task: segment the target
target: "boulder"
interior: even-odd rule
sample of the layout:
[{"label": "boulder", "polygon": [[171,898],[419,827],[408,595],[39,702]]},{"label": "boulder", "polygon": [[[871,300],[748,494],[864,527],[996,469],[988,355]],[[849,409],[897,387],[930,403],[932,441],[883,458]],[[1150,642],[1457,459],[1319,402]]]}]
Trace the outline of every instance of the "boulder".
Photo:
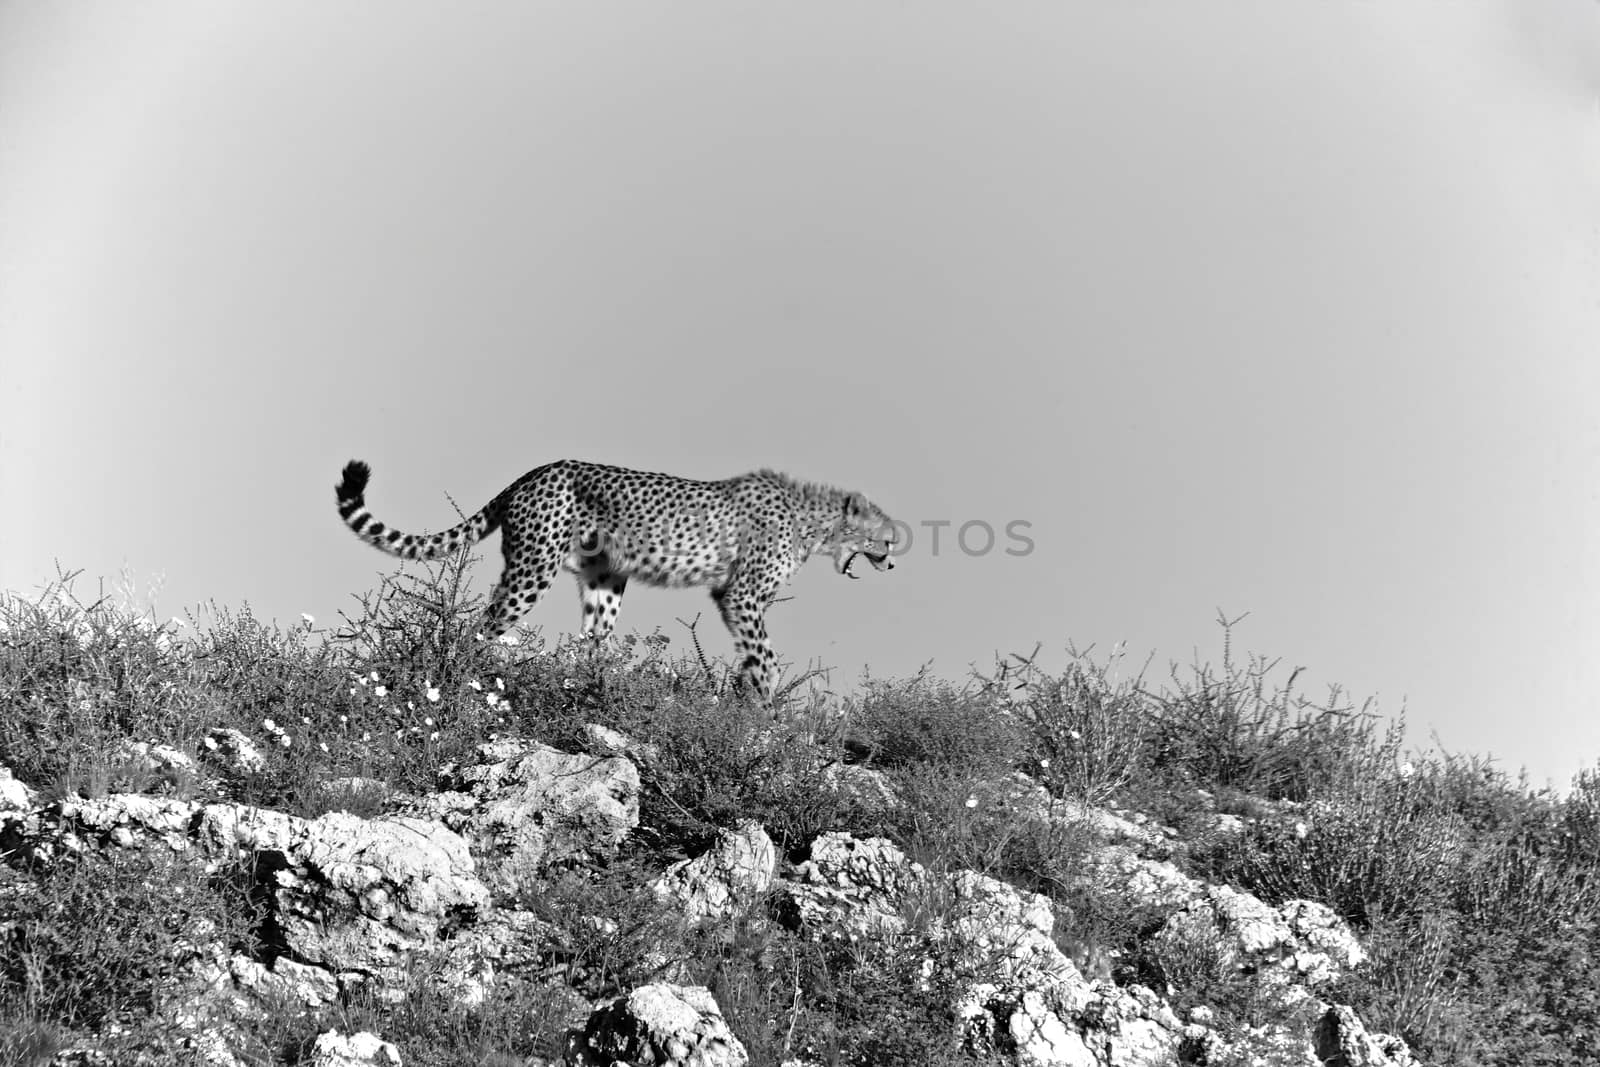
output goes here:
[{"label": "boulder", "polygon": [[479,879],[464,839],[439,823],[403,816],[366,820],[344,812],[331,812],[311,821],[231,804],[208,806],[201,819],[200,836],[220,849],[253,852],[258,876],[273,886],[274,916],[285,947],[299,961],[396,985],[404,982],[412,954],[428,949],[489,905],[488,891]]},{"label": "boulder", "polygon": [[658,894],[681,902],[686,920],[696,923],[709,919],[724,919],[748,907],[773,885],[777,857],[774,844],[759,823],[747,821],[733,831],[725,831],[710,850],[698,857],[673,864],[652,886]]},{"label": "boulder", "polygon": [[582,1032],[569,1034],[565,1058],[570,1067],[626,1067],[630,1065],[670,1067],[744,1067],[748,1062],[747,1050],[731,1032],[711,993],[706,988],[656,984],[640,987],[593,1012]]},{"label": "boulder", "polygon": [[1345,1005],[1333,1005],[1328,1008],[1317,1024],[1314,1037],[1316,1055],[1324,1067],[1414,1067],[1416,1062],[1405,1042],[1401,1039],[1390,1035],[1368,1031],[1354,1010]]},{"label": "boulder", "polygon": [[923,884],[927,874],[920,864],[913,863],[894,844],[883,838],[857,839],[841,831],[822,834],[811,844],[810,855],[781,886],[778,915],[785,924],[813,936],[870,937],[904,929],[901,906],[910,891]]},{"label": "boulder", "polygon": [[638,823],[640,784],[637,768],[625,758],[569,754],[535,742],[506,738],[477,747],[478,762],[468,766],[447,765],[441,772],[442,794],[427,798],[427,812],[466,838],[479,862],[484,881],[501,901],[513,899],[524,889],[534,885],[544,868],[557,862],[608,858]]}]

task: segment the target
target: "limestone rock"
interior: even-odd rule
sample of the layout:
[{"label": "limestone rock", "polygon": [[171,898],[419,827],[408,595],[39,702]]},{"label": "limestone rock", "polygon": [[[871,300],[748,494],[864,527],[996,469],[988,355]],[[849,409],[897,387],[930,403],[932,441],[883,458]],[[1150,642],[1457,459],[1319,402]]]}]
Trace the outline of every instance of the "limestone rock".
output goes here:
[{"label": "limestone rock", "polygon": [[184,776],[192,777],[198,775],[198,765],[193,757],[175,747],[159,742],[142,742],[124,741],[116,748],[115,759],[128,766],[140,770],[147,774],[173,778]]},{"label": "limestone rock", "polygon": [[440,938],[488,907],[488,891],[478,879],[464,840],[440,824],[406,816],[367,820],[342,812],[331,812],[311,821],[243,806],[213,805],[203,813],[201,835],[222,847],[251,851],[274,884],[275,917],[286,947],[300,961],[397,984],[403,982],[412,954],[435,947]]},{"label": "limestone rock", "polygon": [[834,763],[822,768],[820,775],[823,785],[845,798],[849,798],[866,807],[887,809],[896,807],[901,802],[883,772],[858,764],[846,764]]},{"label": "limestone rock", "polygon": [[788,925],[816,936],[876,936],[904,928],[899,908],[909,892],[923,883],[927,873],[885,838],[857,839],[843,832],[822,833],[811,845],[810,856],[781,887],[780,918]]},{"label": "limestone rock", "polygon": [[8,767],[0,764],[0,812],[23,812],[31,810],[38,806],[38,799],[36,791],[15,777]]},{"label": "limestone rock", "polygon": [[1368,1031],[1353,1009],[1342,1004],[1329,1007],[1317,1024],[1314,1039],[1317,1058],[1327,1067],[1414,1067],[1416,1062],[1405,1042],[1397,1037]]},{"label": "limestone rock", "polygon": [[747,907],[769,889],[773,882],[777,856],[774,844],[759,823],[747,821],[734,831],[723,833],[713,848],[698,857],[673,864],[653,885],[659,894],[676,899],[682,903],[685,916],[691,923],[728,917]]},{"label": "limestone rock", "polygon": [[623,1067],[649,1065],[664,1067],[745,1067],[749,1055],[740,1041],[732,1034],[716,1002],[706,988],[655,984],[640,987],[593,1012],[582,1032],[569,1035],[566,1051],[567,1063],[575,1067]]},{"label": "limestone rock", "polygon": [[320,1035],[314,1044],[309,1062],[310,1067],[400,1067],[402,1061],[397,1047],[374,1034],[364,1031],[346,1035],[336,1031],[329,1031]]},{"label": "limestone rock", "polygon": [[537,974],[541,966],[541,951],[551,942],[550,925],[529,912],[507,909],[492,909],[461,929],[440,947],[437,969],[432,977],[436,987],[457,1003],[470,1007],[483,1003],[493,986],[508,976],[520,978]]},{"label": "limestone rock", "polygon": [[608,857],[638,824],[640,784],[637,768],[625,758],[568,754],[538,743],[505,738],[478,746],[479,763],[464,767],[448,766],[440,773],[446,792],[428,800],[430,812],[467,839],[483,871],[483,878],[500,899],[513,898],[521,889],[534,883],[541,869],[556,861]]},{"label": "limestone rock", "polygon": [[656,746],[640,742],[620,731],[594,723],[584,725],[584,735],[594,751],[607,755],[626,758],[637,766],[648,767],[658,759],[659,752]]},{"label": "limestone rock", "polygon": [[134,794],[122,794],[93,799],[71,798],[20,814],[0,817],[0,852],[36,863],[49,863],[62,854],[70,854],[105,845],[133,848],[149,845],[180,851],[190,847],[190,831],[202,806],[196,802]]},{"label": "limestone rock", "polygon": [[1305,900],[1291,901],[1276,909],[1250,894],[1225,886],[1207,886],[1199,897],[1170,916],[1155,938],[1158,945],[1165,943],[1181,955],[1190,946],[1215,954],[1222,965],[1253,973],[1267,998],[1286,1009],[1307,999],[1312,988],[1331,982],[1367,958],[1348,926],[1323,904]]},{"label": "limestone rock", "polygon": [[1050,900],[1041,894],[1022,891],[1004,882],[972,871],[959,871],[951,879],[954,901],[946,920],[950,934],[962,944],[970,969],[1006,985],[1047,986],[1068,982],[1086,988],[1080,973],[1053,940],[1054,912]]},{"label": "limestone rock", "polygon": [[1180,871],[1170,862],[1142,858],[1134,849],[1125,845],[1109,844],[1091,850],[1084,858],[1084,877],[1094,891],[1131,897],[1148,907],[1174,909],[1182,907],[1201,893],[1204,884]]},{"label": "limestone rock", "polygon": [[1007,800],[1031,817],[1045,819],[1062,827],[1080,831],[1098,845],[1124,845],[1141,856],[1164,858],[1172,853],[1171,832],[1155,826],[1142,815],[1127,815],[1076,800],[1053,797],[1044,787],[1024,773],[1014,772],[1002,782]]},{"label": "limestone rock", "polygon": [[202,757],[235,774],[258,774],[266,768],[266,761],[259,748],[251,738],[237,729],[229,728],[218,728],[210,731],[203,742]]},{"label": "limestone rock", "polygon": [[1330,982],[1366,961],[1367,954],[1349,927],[1332,909],[1321,903],[1307,900],[1292,900],[1282,905],[1279,910],[1296,940],[1292,964],[1308,984],[1320,985]]}]

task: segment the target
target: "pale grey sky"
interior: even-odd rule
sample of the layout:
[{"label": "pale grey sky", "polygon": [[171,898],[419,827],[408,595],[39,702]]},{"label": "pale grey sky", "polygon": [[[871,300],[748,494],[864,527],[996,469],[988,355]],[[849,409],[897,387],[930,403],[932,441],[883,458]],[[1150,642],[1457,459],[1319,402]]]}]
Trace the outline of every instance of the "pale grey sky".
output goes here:
[{"label": "pale grey sky", "polygon": [[[836,666],[835,682],[932,666],[952,679],[999,651],[1126,641],[1133,661],[1216,654],[1215,609],[1252,613],[1238,640],[1409,714],[1415,740],[1492,754],[1560,783],[1600,753],[1600,6],[1589,0],[1227,0],[1215,3],[430,4],[0,3],[0,495],[7,507],[0,586],[30,591],[63,565],[163,581],[156,609],[169,615],[205,599],[329,623],[389,562],[341,529],[330,491],[347,457],[374,464],[370,504],[385,521],[417,532],[453,522],[445,492],[471,510],[523,471],[564,455],[708,478],[769,466],[864,491],[919,532],[897,570],[846,583],[816,563],[770,619],[780,653]],[[1030,523],[1031,554],[968,554],[921,523]],[[621,625],[646,630],[709,607],[701,592],[630,590]],[[560,586],[528,619],[551,633],[577,628],[577,594]]]}]

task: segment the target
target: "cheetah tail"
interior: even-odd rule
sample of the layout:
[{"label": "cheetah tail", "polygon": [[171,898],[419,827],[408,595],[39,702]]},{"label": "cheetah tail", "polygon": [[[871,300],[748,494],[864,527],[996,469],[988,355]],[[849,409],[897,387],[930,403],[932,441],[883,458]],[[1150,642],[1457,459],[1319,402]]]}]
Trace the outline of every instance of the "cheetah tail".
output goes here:
[{"label": "cheetah tail", "polygon": [[341,481],[336,488],[339,513],[344,522],[361,540],[391,555],[407,559],[434,559],[451,554],[482,539],[499,526],[498,501],[492,502],[457,526],[432,535],[405,534],[376,520],[364,505],[364,493],[370,478],[370,467],[362,461],[352,459],[344,468]]}]

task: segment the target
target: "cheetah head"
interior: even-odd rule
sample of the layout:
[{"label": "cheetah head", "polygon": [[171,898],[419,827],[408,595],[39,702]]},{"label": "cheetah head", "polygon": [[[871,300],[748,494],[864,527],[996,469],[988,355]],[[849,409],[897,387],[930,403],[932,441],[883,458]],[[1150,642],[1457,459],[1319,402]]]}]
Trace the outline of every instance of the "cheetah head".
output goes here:
[{"label": "cheetah head", "polygon": [[888,570],[894,567],[891,551],[897,540],[897,529],[893,520],[858,492],[845,495],[843,511],[830,540],[837,572],[851,578],[860,577],[850,572],[856,555],[864,555],[876,570]]}]

